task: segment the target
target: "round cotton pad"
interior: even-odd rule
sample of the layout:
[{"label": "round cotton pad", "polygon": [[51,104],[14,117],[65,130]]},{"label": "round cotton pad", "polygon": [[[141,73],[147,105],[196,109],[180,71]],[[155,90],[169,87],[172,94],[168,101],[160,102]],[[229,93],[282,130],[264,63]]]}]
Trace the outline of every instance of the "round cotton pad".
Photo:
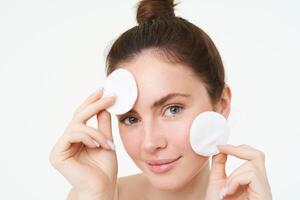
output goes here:
[{"label": "round cotton pad", "polygon": [[133,106],[137,98],[137,87],[136,82],[133,75],[127,70],[120,68],[114,71],[105,79],[103,87],[103,97],[105,97],[113,93],[116,97],[115,103],[110,107],[106,109],[109,112],[113,114],[122,114],[128,112]]},{"label": "round cotton pad", "polygon": [[227,143],[229,136],[229,127],[226,118],[222,115],[216,112],[211,111],[207,111],[199,114],[192,123],[190,131],[190,137],[189,137],[192,148],[197,154],[208,157],[219,153],[217,146],[218,145]]}]

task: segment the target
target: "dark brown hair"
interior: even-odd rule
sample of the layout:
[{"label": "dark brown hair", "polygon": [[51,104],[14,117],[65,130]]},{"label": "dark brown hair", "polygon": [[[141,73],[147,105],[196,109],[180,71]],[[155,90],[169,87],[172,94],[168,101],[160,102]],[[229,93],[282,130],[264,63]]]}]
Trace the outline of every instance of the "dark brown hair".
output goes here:
[{"label": "dark brown hair", "polygon": [[219,53],[210,37],[201,29],[188,21],[180,17],[176,17],[174,13],[174,8],[176,5],[173,0],[142,0],[138,5],[136,17],[138,25],[126,31],[117,38],[109,50],[106,61],[106,76],[111,73],[123,62],[127,62],[139,55],[143,50],[152,49],[164,56],[171,62],[180,63],[192,69],[195,74],[204,84],[208,92],[212,104],[215,104],[221,96],[225,84],[224,79],[224,67]]}]

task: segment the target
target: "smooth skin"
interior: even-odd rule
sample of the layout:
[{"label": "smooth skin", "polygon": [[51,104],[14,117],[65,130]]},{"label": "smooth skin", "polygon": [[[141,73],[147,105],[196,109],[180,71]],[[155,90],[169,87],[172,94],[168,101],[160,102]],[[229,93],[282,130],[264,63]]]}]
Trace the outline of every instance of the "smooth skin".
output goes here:
[{"label": "smooth skin", "polygon": [[[223,198],[233,200],[271,200],[271,194],[265,171],[263,153],[248,146],[247,151],[241,146],[234,148],[230,145],[223,146],[219,149],[221,153],[213,157],[211,170],[208,166],[208,158],[195,154],[189,145],[189,130],[192,120],[200,113],[206,111],[215,111],[228,118],[230,112],[231,92],[229,86],[225,84],[220,100],[213,106],[203,83],[188,67],[178,63],[166,62],[165,57],[151,49],[143,52],[133,60],[126,63],[122,63],[122,67],[130,71],[136,79],[138,87],[138,98],[134,106],[135,113],[131,113],[122,117],[118,116],[120,135],[125,149],[136,165],[140,168],[143,173],[138,175],[125,178],[119,183],[119,192],[121,199],[137,199],[174,200],[178,199],[191,200],[199,199],[212,200]],[[161,174],[153,173],[146,164],[147,160],[177,157],[181,156],[174,168],[167,173]],[[231,175],[226,176],[225,171],[226,159],[228,155],[246,160],[245,164],[236,169]],[[154,101],[171,92],[187,93],[190,97],[176,97],[153,109],[152,106]],[[177,110],[170,110],[171,106],[179,106]],[[226,184],[228,180],[228,192],[226,192]]]},{"label": "smooth skin", "polygon": [[[188,142],[188,130],[190,123],[198,113],[210,110],[215,110],[227,118],[229,114],[231,94],[229,86],[225,86],[219,103],[214,107],[210,104],[208,95],[202,83],[189,72],[185,66],[178,66],[164,61],[157,55],[150,51],[146,51],[128,63],[123,63],[122,66],[132,72],[137,82],[139,95],[134,108],[139,114],[132,115],[139,120],[131,125],[120,123],[120,116],[118,116],[120,133],[123,144],[128,154],[143,173],[117,178],[117,156],[107,143],[107,139],[112,141],[110,114],[104,110],[113,104],[114,98],[102,98],[102,91],[98,91],[91,95],[76,111],[73,118],[65,131],[51,152],[50,160],[53,166],[70,182],[73,187],[68,196],[69,200],[81,199],[90,200],[133,200],[137,199],[174,200],[192,200],[196,199],[209,200],[217,200],[221,199],[230,200],[271,200],[272,196],[266,173],[264,154],[258,150],[246,145],[235,146],[231,145],[225,145],[219,146],[220,153],[212,157],[212,168],[209,168],[208,158],[197,155],[192,150]],[[157,99],[170,91],[189,92],[192,96],[186,99],[180,98],[174,99],[168,103],[185,104],[185,109],[175,114],[173,119],[165,116],[169,114],[169,104],[166,103],[154,111],[150,110],[150,105]],[[145,161],[149,159],[173,158],[178,156],[182,156],[174,168],[165,174],[155,174],[148,169]],[[228,155],[247,161],[228,175],[224,172]],[[97,114],[98,129],[86,126],[86,121]],[[93,140],[99,142],[100,148],[95,144]],[[173,78],[179,75],[180,79]],[[156,78],[154,83],[152,77]]]}]

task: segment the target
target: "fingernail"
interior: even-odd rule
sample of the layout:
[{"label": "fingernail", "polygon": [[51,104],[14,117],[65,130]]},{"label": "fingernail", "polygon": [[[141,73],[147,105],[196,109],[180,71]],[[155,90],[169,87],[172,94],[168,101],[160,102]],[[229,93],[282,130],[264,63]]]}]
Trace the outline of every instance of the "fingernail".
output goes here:
[{"label": "fingernail", "polygon": [[97,141],[93,140],[93,141],[97,147],[100,147],[100,145]]},{"label": "fingernail", "polygon": [[222,199],[226,196],[227,190],[228,190],[227,187],[223,187],[220,192],[219,194],[219,198]]},{"label": "fingernail", "polygon": [[108,140],[107,139],[107,143],[112,150],[115,150],[116,147],[112,141]]},{"label": "fingernail", "polygon": [[228,187],[226,186],[225,185],[224,192],[224,198],[226,196],[228,191]]},{"label": "fingernail", "polygon": [[224,196],[223,193],[223,187],[219,193],[219,199],[221,199],[222,200]]}]

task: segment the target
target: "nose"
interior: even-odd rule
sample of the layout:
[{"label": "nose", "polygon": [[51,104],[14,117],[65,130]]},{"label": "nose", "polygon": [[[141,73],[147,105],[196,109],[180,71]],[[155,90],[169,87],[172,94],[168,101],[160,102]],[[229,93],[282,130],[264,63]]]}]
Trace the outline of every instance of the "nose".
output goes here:
[{"label": "nose", "polygon": [[145,152],[152,153],[160,149],[164,149],[167,145],[167,139],[164,134],[163,131],[160,127],[153,123],[144,123],[144,129],[143,127],[144,132],[144,136],[142,144],[142,147]]}]

